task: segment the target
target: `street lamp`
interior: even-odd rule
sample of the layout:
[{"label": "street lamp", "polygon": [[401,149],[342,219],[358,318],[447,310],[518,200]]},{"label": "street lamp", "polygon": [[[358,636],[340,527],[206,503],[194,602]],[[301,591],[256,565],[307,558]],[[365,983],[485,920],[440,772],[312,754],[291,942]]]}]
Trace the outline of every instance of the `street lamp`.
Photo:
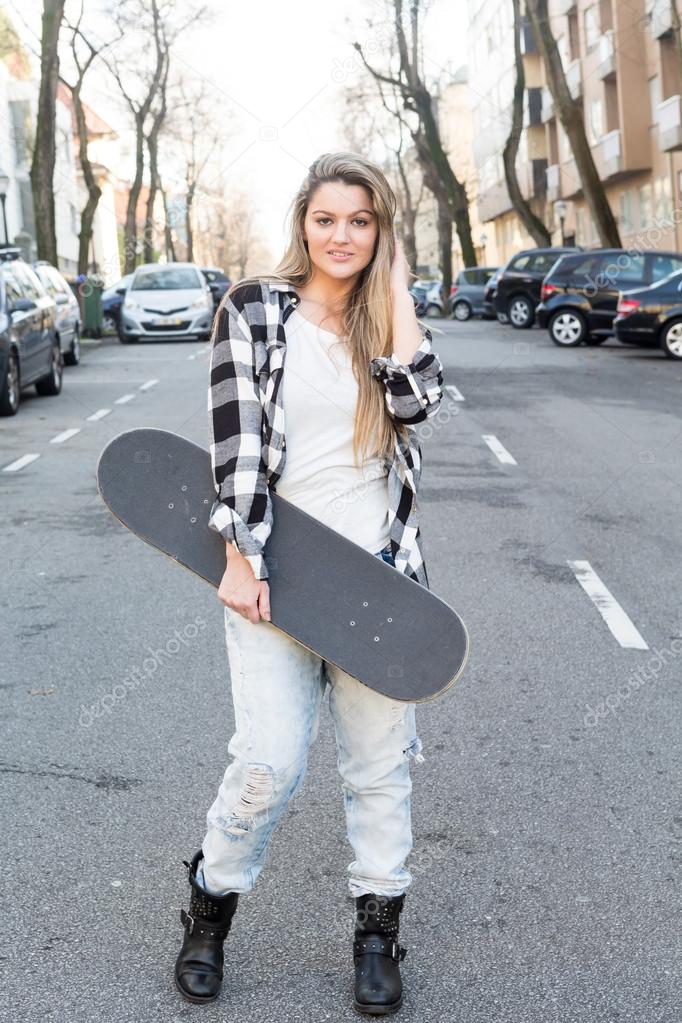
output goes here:
[{"label": "street lamp", "polygon": [[554,204],[554,209],[559,219],[560,226],[561,242],[562,246],[566,245],[565,232],[565,221],[567,210],[567,203],[563,200],[559,199]]},{"label": "street lamp", "polygon": [[3,220],[5,245],[9,244],[5,205],[6,201],[6,195],[9,188],[10,180],[6,173],[0,168],[0,203],[2,207],[2,216]]}]

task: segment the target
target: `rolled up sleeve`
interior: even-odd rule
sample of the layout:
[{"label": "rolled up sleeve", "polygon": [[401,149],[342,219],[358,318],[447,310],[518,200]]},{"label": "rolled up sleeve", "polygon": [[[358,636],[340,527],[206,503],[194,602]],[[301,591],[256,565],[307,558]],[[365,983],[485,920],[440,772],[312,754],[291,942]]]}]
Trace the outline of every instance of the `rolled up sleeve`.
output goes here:
[{"label": "rolled up sleeve", "polygon": [[216,324],[213,331],[208,396],[210,447],[214,485],[217,496],[211,509],[208,525],[226,540],[232,542],[251,565],[256,579],[268,579],[263,549],[272,528],[273,514],[262,451],[262,410],[255,367],[255,354],[249,323],[227,295],[216,312]]},{"label": "rolled up sleeve", "polygon": [[435,415],[442,400],[443,368],[437,353],[432,350],[432,335],[429,328],[420,322],[422,340],[409,365],[401,363],[395,354],[375,357],[370,363],[372,375],[382,380],[385,386],[385,401],[389,414],[395,419],[405,423],[417,423]]}]

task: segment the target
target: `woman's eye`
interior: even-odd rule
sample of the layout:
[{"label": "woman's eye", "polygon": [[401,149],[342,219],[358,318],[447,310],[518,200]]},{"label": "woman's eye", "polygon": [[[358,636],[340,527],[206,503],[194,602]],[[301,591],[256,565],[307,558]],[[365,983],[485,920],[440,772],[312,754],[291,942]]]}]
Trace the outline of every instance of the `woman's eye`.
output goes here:
[{"label": "woman's eye", "polygon": [[[362,218],[357,218],[353,223],[358,223],[363,226],[367,226],[368,221]],[[330,218],[323,217],[316,220],[316,223],[321,224],[325,222],[330,220]]]}]

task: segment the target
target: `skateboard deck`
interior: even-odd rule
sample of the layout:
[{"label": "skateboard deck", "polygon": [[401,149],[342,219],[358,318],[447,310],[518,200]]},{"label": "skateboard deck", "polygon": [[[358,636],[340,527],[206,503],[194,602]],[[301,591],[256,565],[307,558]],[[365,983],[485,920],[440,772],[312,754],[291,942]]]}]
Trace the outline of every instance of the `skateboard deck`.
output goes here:
[{"label": "skateboard deck", "polygon": [[[274,524],[264,549],[270,594],[271,622],[259,621],[262,626],[273,626],[366,685],[394,699],[416,702],[431,700],[448,689],[460,676],[468,660],[469,638],[464,622],[446,602],[405,574],[271,491]],[[207,524],[216,495],[209,452],[183,437],[161,429],[147,428],[123,431],[103,448],[96,470],[99,493],[115,517],[138,536],[218,589],[226,566],[225,540]]]}]

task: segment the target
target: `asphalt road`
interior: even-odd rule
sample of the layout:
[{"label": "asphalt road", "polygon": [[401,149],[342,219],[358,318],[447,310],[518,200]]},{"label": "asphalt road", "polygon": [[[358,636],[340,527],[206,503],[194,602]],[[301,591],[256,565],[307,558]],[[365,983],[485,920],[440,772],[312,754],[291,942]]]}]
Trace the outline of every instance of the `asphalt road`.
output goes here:
[{"label": "asphalt road", "polygon": [[[461,612],[473,644],[467,672],[445,697],[417,708],[425,762],[413,765],[413,880],[403,915],[405,1021],[465,1021],[469,1023],[679,1023],[682,1003],[680,956],[682,807],[680,793],[682,367],[659,354],[620,346],[559,350],[539,329],[520,333],[494,323],[432,323],[448,386],[439,416],[423,425],[422,530],[431,587]],[[326,707],[305,783],[273,838],[268,861],[255,890],[242,899],[226,949],[226,977],[219,1002],[200,1008],[183,1002],[171,983],[188,889],[182,860],[196,851],[224,767],[233,723],[221,611],[214,591],[129,534],[105,509],[95,489],[95,465],[103,445],[118,432],[136,426],[168,427],[206,445],[206,346],[158,343],[124,348],[111,339],[85,346],[81,366],[67,368],[62,396],[47,399],[26,395],[19,416],[0,421],[1,575],[3,938],[0,1019],[16,1021],[243,1021],[352,1020],[351,902],[346,894],[347,844],[331,723]],[[40,455],[15,471],[4,471],[28,454]]]}]

